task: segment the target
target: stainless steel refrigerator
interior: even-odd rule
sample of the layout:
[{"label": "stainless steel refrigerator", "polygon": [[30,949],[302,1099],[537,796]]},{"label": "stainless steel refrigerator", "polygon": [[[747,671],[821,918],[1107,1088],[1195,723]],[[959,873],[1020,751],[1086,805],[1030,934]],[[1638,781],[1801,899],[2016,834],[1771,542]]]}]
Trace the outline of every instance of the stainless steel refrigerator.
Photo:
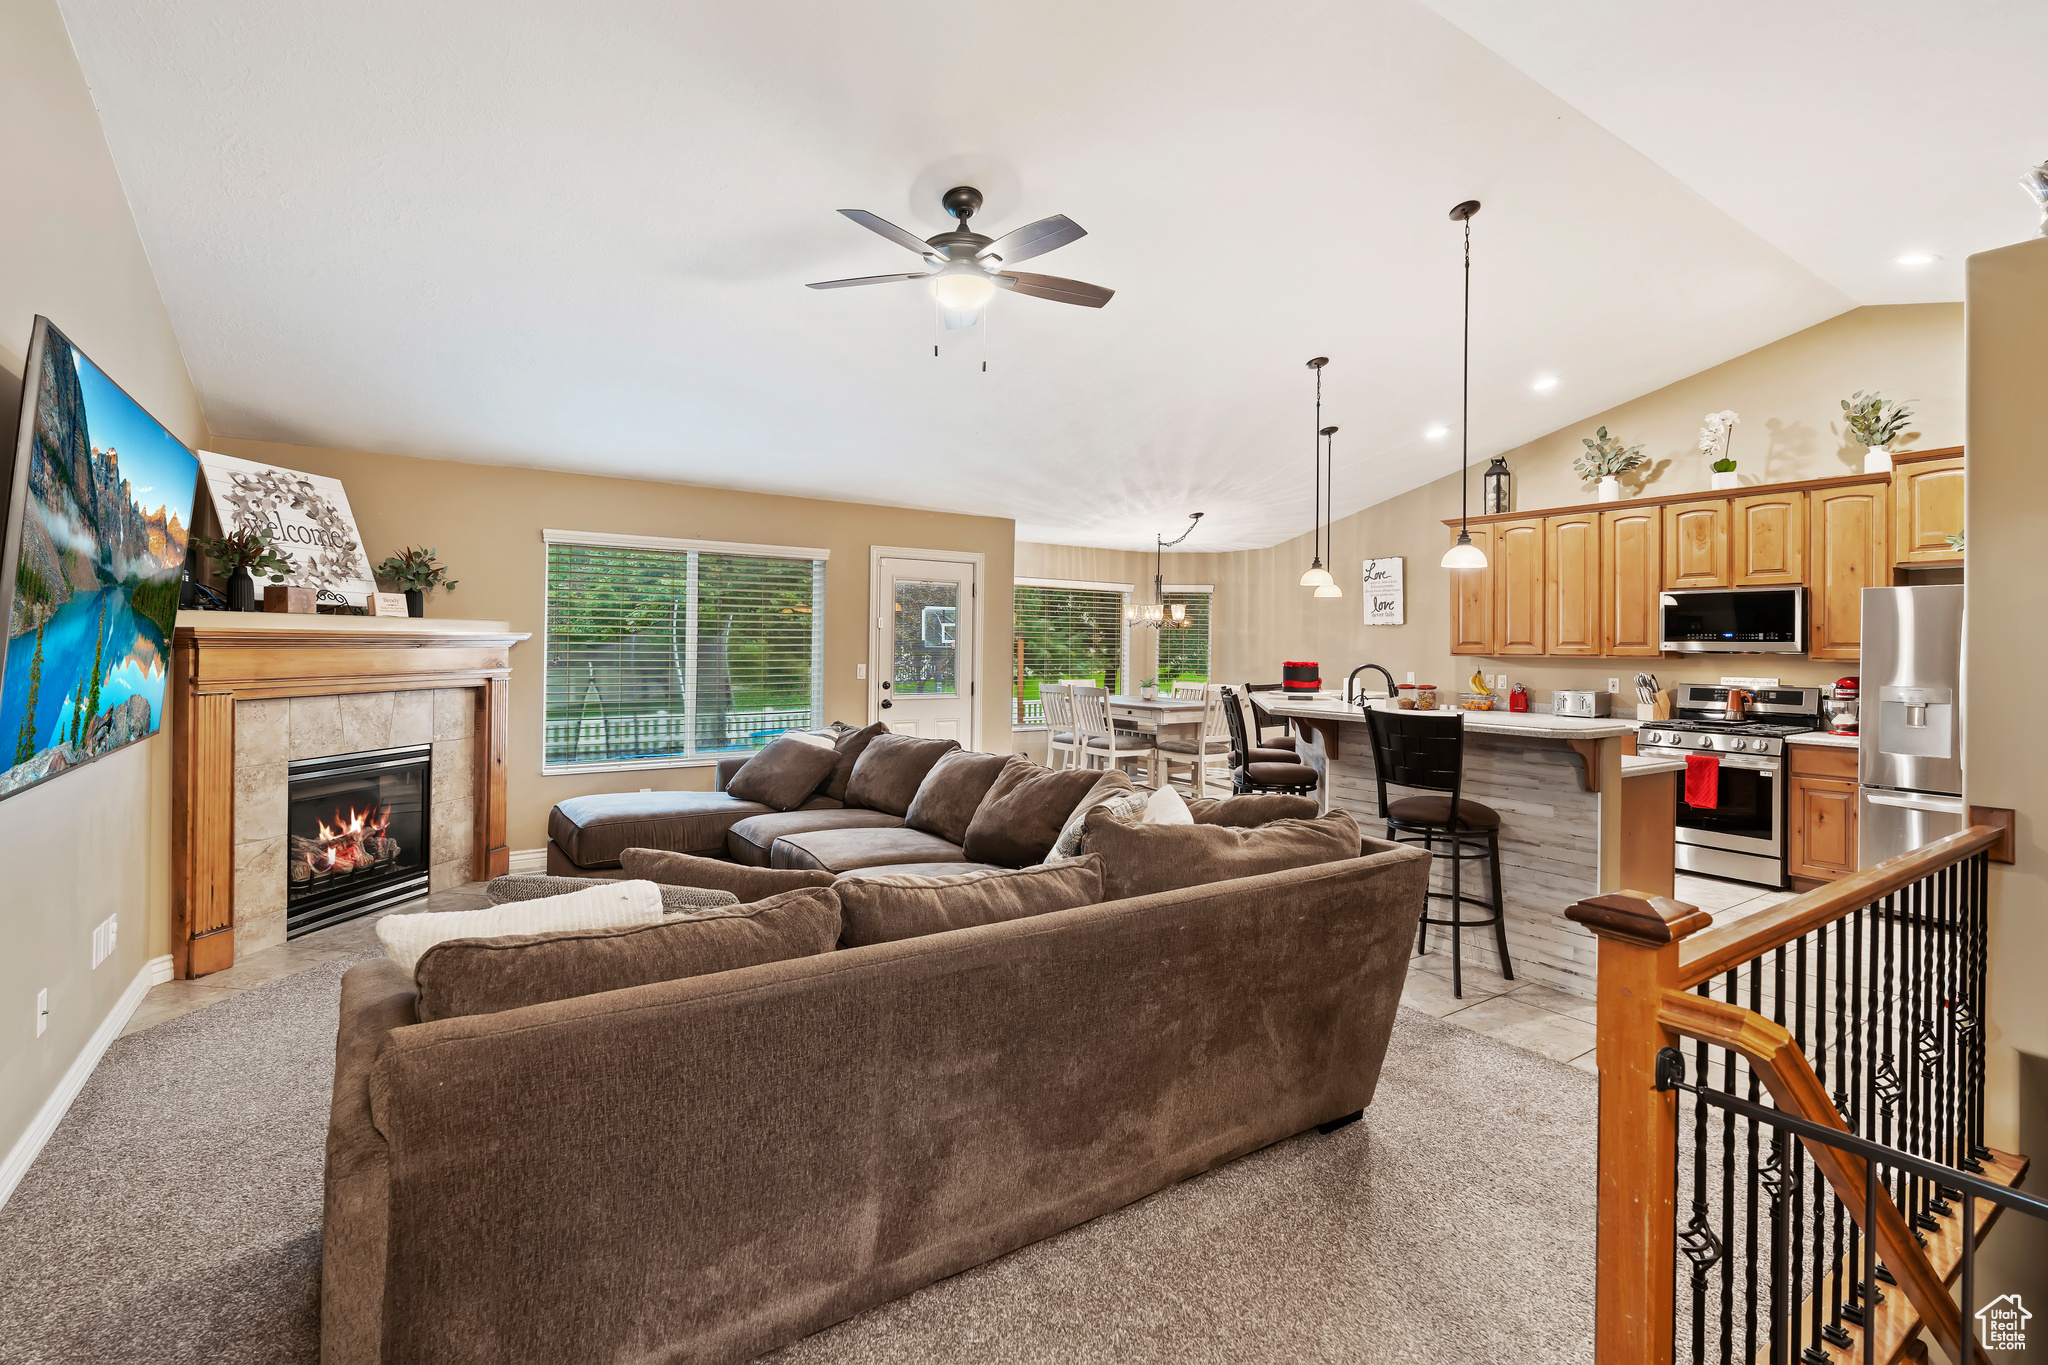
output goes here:
[{"label": "stainless steel refrigerator", "polygon": [[1945,585],[1863,589],[1859,774],[1859,867],[1867,867],[1963,829],[1966,816],[1962,800],[1961,673],[1964,587]]}]

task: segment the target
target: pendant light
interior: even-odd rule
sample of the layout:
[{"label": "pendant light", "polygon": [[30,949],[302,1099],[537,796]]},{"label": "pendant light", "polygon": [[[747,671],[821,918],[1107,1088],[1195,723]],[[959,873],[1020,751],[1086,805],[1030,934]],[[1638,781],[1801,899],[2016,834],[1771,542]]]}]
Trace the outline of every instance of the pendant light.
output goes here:
[{"label": "pendant light", "polygon": [[1469,373],[1470,309],[1470,219],[1482,207],[1479,201],[1467,200],[1450,210],[1450,219],[1464,223],[1464,333],[1462,369],[1461,446],[1461,510],[1460,533],[1455,543],[1442,558],[1441,567],[1452,569],[1486,568],[1487,560],[1483,551],[1471,541],[1467,524],[1469,509]]},{"label": "pendant light", "polygon": [[1324,568],[1321,556],[1322,472],[1322,443],[1320,413],[1321,381],[1322,368],[1328,364],[1328,357],[1315,357],[1306,363],[1315,373],[1315,439],[1312,466],[1316,481],[1313,503],[1313,532],[1316,538],[1311,567],[1300,576],[1299,586],[1318,588],[1335,584],[1332,575]]},{"label": "pendant light", "polygon": [[1190,514],[1190,525],[1172,542],[1155,532],[1155,571],[1152,603],[1126,607],[1125,618],[1129,624],[1160,630],[1171,628],[1186,628],[1192,624],[1185,605],[1178,603],[1169,605],[1164,600],[1163,575],[1163,549],[1181,544],[1191,535],[1204,513]]},{"label": "pendant light", "polygon": [[[1336,425],[1320,428],[1319,437],[1324,443],[1327,471],[1323,480],[1325,501],[1324,542],[1329,549],[1331,564],[1335,564],[1333,529],[1334,503],[1334,434],[1339,430]],[[1314,596],[1318,598],[1340,598],[1344,596],[1343,588],[1332,579],[1315,587]]]}]

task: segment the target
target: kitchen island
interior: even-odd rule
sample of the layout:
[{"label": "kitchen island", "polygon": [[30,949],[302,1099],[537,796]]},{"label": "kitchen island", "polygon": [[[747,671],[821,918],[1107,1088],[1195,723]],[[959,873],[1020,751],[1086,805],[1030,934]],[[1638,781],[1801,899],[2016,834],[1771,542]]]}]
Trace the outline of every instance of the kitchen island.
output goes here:
[{"label": "kitchen island", "polygon": [[[1633,720],[1560,717],[1543,713],[1465,712],[1464,795],[1498,812],[1507,933],[1516,976],[1591,999],[1596,991],[1596,939],[1564,918],[1564,910],[1578,900],[1655,875],[1624,855],[1630,843],[1647,843],[1626,818],[1634,807],[1638,818],[1659,816],[1669,831],[1675,766],[1663,761],[1624,764],[1637,726]],[[1260,710],[1292,721],[1303,762],[1318,770],[1323,807],[1349,811],[1367,834],[1383,836],[1369,733],[1362,711],[1335,699],[1282,699],[1260,694]],[[1492,929],[1464,934],[1465,961],[1499,970]],[[1466,863],[1466,893],[1486,898],[1490,893],[1484,861]],[[1449,930],[1431,928],[1431,951],[1449,951]],[[1448,891],[1448,860],[1439,860],[1434,888]],[[1658,852],[1669,867],[1671,836],[1667,833]],[[1663,885],[1630,888],[1670,895],[1668,880]],[[1442,917],[1449,902],[1439,901],[1430,912]],[[1390,785],[1389,797],[1409,791]]]}]

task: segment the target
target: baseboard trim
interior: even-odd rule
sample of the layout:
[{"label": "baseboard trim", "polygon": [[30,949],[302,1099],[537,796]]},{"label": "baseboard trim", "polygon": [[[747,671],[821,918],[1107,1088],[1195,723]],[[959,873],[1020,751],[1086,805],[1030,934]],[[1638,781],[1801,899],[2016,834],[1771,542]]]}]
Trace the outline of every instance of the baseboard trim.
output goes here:
[{"label": "baseboard trim", "polygon": [[82,1089],[108,1047],[118,1037],[153,985],[172,979],[171,957],[165,956],[146,962],[66,1071],[54,1093],[44,1103],[29,1126],[0,1164],[0,1208],[3,1208]]},{"label": "baseboard trim", "polygon": [[547,868],[547,851],[545,847],[531,849],[511,850],[509,854],[508,871],[518,873],[546,872]]}]

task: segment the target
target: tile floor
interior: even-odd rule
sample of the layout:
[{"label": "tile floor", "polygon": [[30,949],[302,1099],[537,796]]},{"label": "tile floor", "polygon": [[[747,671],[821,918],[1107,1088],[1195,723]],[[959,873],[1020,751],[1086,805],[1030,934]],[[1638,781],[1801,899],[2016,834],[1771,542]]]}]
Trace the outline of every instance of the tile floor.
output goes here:
[{"label": "tile floor", "polygon": [[[1433,940],[1430,953],[1412,957],[1401,1003],[1425,1013],[1589,1071],[1596,1070],[1593,1054],[1596,1035],[1594,1001],[1534,983],[1506,980],[1483,966],[1467,961],[1462,972],[1463,997],[1453,996],[1450,958],[1445,944]],[[1708,910],[1717,925],[1733,922],[1791,899],[1794,893],[1682,873],[1677,876],[1676,899]]]}]

